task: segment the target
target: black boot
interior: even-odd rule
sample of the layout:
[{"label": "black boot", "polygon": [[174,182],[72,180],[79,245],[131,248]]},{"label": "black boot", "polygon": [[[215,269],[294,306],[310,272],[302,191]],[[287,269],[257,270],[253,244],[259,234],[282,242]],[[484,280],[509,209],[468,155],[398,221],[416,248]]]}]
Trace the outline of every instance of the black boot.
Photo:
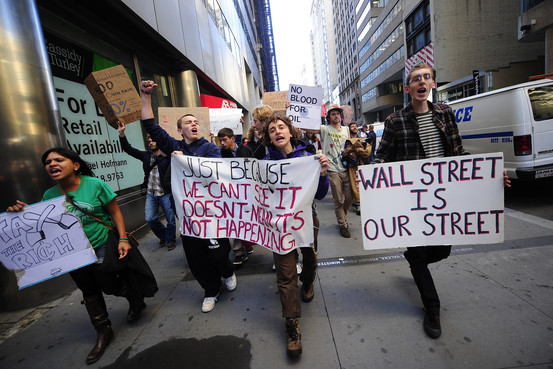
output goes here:
[{"label": "black boot", "polygon": [[109,319],[105,302],[102,294],[90,296],[84,298],[86,308],[92,323],[97,332],[97,340],[95,345],[88,355],[86,361],[87,364],[91,364],[95,362],[103,355],[105,350],[114,337],[114,333],[111,327],[111,323]]},{"label": "black boot", "polygon": [[430,337],[435,339],[440,337],[442,332],[441,330],[440,317],[439,308],[424,308],[425,314],[423,323],[423,327],[425,332]]},{"label": "black boot", "polygon": [[146,305],[144,302],[144,297],[135,289],[129,287],[128,285],[124,296],[129,303],[129,308],[127,316],[127,323],[133,323],[139,320],[141,314],[146,307]]},{"label": "black boot", "polygon": [[139,303],[132,303],[129,299],[129,308],[127,316],[127,322],[129,323],[133,323],[139,320],[140,317],[142,312],[146,307],[146,305],[143,301]]}]

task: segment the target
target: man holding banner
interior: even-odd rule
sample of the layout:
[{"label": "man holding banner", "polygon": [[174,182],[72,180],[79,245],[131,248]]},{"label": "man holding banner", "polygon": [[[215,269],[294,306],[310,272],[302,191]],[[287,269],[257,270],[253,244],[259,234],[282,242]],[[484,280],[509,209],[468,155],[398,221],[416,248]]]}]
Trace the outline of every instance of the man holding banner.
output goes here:
[{"label": "man holding banner", "polygon": [[[432,68],[425,64],[418,64],[413,67],[407,76],[405,83],[405,92],[409,94],[412,100],[405,108],[390,115],[386,118],[382,139],[373,163],[394,162],[429,158],[448,157],[469,154],[464,151],[453,111],[449,106],[428,101],[428,97],[435,85],[434,77]],[[452,250],[450,246],[424,246],[408,247],[404,255],[410,266],[411,272],[418,288],[424,307],[425,314],[423,324],[424,332],[433,339],[441,336],[440,311],[440,300],[431,274],[427,265],[447,258]],[[504,171],[504,184],[509,188],[509,181]]]},{"label": "man holding banner", "polygon": [[[228,259],[231,247],[228,238],[202,239],[181,234],[182,243],[190,270],[204,290],[204,299],[202,305],[202,311],[206,313],[214,309],[222,284],[221,278],[225,279],[226,288],[231,292],[236,288],[237,282],[232,262]],[[182,135],[182,140],[171,137],[165,130],[155,123],[151,102],[151,93],[157,85],[152,81],[142,81],[140,86],[142,94],[142,122],[146,131],[157,144],[160,150],[168,154],[170,153],[200,157],[210,157],[221,158],[220,148],[199,135],[198,120],[191,114],[186,114],[177,121],[178,132]]]}]

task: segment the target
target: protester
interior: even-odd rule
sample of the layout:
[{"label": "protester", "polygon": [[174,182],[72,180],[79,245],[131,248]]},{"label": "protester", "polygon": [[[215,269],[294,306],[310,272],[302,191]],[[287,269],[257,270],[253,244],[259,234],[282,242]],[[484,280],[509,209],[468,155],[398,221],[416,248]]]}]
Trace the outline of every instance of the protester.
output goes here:
[{"label": "protester", "polygon": [[368,137],[367,126],[366,124],[363,124],[357,134],[358,137],[360,138],[364,138]]},{"label": "protester", "polygon": [[345,152],[342,152],[342,163],[347,169],[352,190],[353,200],[352,204],[355,210],[357,215],[360,215],[360,199],[357,180],[357,170],[359,163],[360,165],[356,152],[354,148],[354,144],[357,145],[357,141],[359,141],[358,134],[358,126],[356,122],[351,122],[348,124],[349,132],[349,137],[346,141],[343,148]]},{"label": "protester", "polygon": [[321,140],[323,148],[323,152],[327,157],[329,161],[328,177],[329,177],[331,191],[334,202],[335,213],[341,236],[345,238],[350,238],[351,234],[349,230],[349,225],[347,221],[347,214],[354,200],[351,184],[347,170],[342,163],[342,152],[346,141],[350,136],[348,127],[342,126],[343,114],[343,110],[337,105],[331,105],[327,112],[327,120],[330,125],[321,125],[320,130],[307,130],[316,133],[320,133]]},{"label": "protester", "polygon": [[[160,247],[167,245],[168,251],[172,251],[176,246],[176,226],[172,203],[172,194],[165,192],[162,185],[162,181],[165,177],[168,170],[170,171],[170,158],[165,155],[157,146],[155,141],[148,137],[148,144],[150,151],[143,151],[132,147],[128,141],[125,134],[125,124],[118,121],[119,138],[123,151],[135,158],[142,161],[144,173],[144,184],[146,188],[145,219],[151,229],[159,240]],[[167,224],[166,227],[159,219],[159,206],[163,210]]]},{"label": "protester", "polygon": [[[144,297],[139,290],[124,285],[122,280],[102,271],[101,267],[108,247],[116,242],[120,258],[126,258],[131,246],[127,237],[123,216],[118,205],[115,192],[103,181],[94,177],[93,173],[88,164],[74,151],[63,148],[53,148],[46,151],[42,156],[42,161],[48,175],[56,182],[56,186],[50,188],[43,195],[43,201],[67,194],[73,202],[104,222],[114,225],[121,238],[117,239],[104,225],[74,207],[72,203],[66,203],[67,210],[73,212],[80,220],[84,232],[95,252],[98,262],[70,272],[70,275],[83,295],[84,304],[97,334],[96,344],[86,358],[86,363],[91,364],[97,361],[103,354],[114,337],[114,333],[111,324],[102,291],[108,289],[121,292],[117,295],[124,295],[129,302],[130,306],[127,316],[128,323],[136,322],[145,308]],[[18,200],[15,205],[8,207],[7,211],[12,212],[22,211],[27,204]]]},{"label": "protester", "polygon": [[368,141],[369,143],[372,147],[371,153],[369,157],[369,161],[371,162],[374,160],[376,151],[377,149],[377,139],[376,134],[374,131],[374,125],[372,124],[370,125],[369,126],[369,131],[367,135]]},{"label": "protester", "polygon": [[307,146],[307,148],[311,153],[315,153],[320,150],[322,150],[322,147],[320,139],[318,138],[316,134],[311,131],[303,131],[303,133],[301,137],[301,140],[305,142]]},{"label": "protester", "polygon": [[[241,157],[263,159],[267,154],[267,150],[263,143],[262,134],[268,118],[273,112],[270,106],[266,105],[258,105],[252,111],[253,123],[248,132],[247,141],[236,150],[236,157]],[[254,252],[253,244],[247,241],[235,240],[233,246],[233,251],[235,255],[234,262],[233,260],[234,265],[240,265],[248,260],[248,255]]]},{"label": "protester", "polygon": [[236,142],[234,132],[229,128],[221,128],[217,134],[217,136],[221,145],[221,153],[222,157],[236,157],[236,152],[239,146]]},{"label": "protester", "polygon": [[367,143],[366,139],[354,138],[347,139],[342,156],[342,164],[347,168],[354,199],[353,204],[357,215],[360,215],[360,201],[359,182],[358,167],[359,165],[368,164],[370,154],[372,151],[372,147]]},{"label": "protester", "polygon": [[[425,64],[417,64],[410,70],[405,82],[405,92],[411,96],[411,102],[404,108],[387,117],[380,145],[376,154],[375,163],[391,162],[429,158],[454,156],[468,154],[464,151],[453,111],[450,107],[444,104],[435,104],[428,101],[428,97],[435,85],[434,76],[432,68]],[[448,257],[452,248],[448,246],[428,246],[408,247],[404,255],[410,266],[411,272],[418,288],[424,307],[423,329],[430,338],[439,338],[442,332],[440,321],[440,300],[431,274],[428,268],[428,264],[437,262]],[[510,188],[510,182],[504,171],[504,185]]]},{"label": "protester", "polygon": [[[236,157],[238,150],[240,146],[235,143],[233,131],[229,128],[222,128],[218,133],[219,142],[221,143],[221,153],[222,157]],[[232,246],[232,250],[234,255],[233,265],[241,265],[249,259],[247,255],[253,253],[253,244],[249,242],[237,239],[234,239]]]},{"label": "protester", "polygon": [[[202,239],[181,234],[183,246],[188,264],[193,275],[204,290],[204,299],[202,305],[202,311],[206,313],[212,311],[215,306],[222,284],[220,279],[224,277],[226,288],[232,292],[237,286],[237,282],[232,263],[229,259],[230,243],[228,239]],[[178,131],[184,139],[178,140],[170,136],[165,130],[155,123],[151,102],[151,92],[158,86],[152,81],[142,81],[140,86],[142,99],[142,123],[145,129],[163,152],[202,157],[222,157],[219,148],[214,144],[199,136],[199,129],[198,122],[195,116],[191,114],[186,114],[178,120],[177,125]]]},{"label": "protester", "polygon": [[263,144],[262,135],[263,130],[266,124],[266,121],[273,112],[270,106],[266,105],[259,105],[252,110],[253,124],[248,133],[247,143],[241,146],[237,151],[236,157],[246,157],[262,159],[267,155],[267,150]]},{"label": "protester", "polygon": [[[294,358],[302,354],[302,348],[299,321],[301,314],[300,295],[298,291],[298,273],[296,265],[296,251],[292,250],[286,254],[273,253],[277,279],[277,285],[282,307],[282,315],[285,319],[285,323],[287,334],[287,353]],[[294,158],[311,155],[306,149],[305,143],[299,140],[300,132],[292,124],[289,118],[284,113],[275,113],[268,118],[268,123],[264,130],[263,141],[269,153],[266,159],[271,160],[280,160],[288,158]],[[302,282],[301,297],[304,302],[311,302],[314,297],[314,283],[316,275],[317,261],[317,239],[319,222],[313,206],[314,247],[302,247],[301,251],[303,259],[303,269],[299,278]],[[325,155],[319,155],[321,170],[315,199],[323,199],[328,191],[329,183],[327,176],[328,160]]]},{"label": "protester", "polygon": [[358,124],[355,122],[351,122],[348,124],[349,132],[349,139],[357,139],[358,137]]}]

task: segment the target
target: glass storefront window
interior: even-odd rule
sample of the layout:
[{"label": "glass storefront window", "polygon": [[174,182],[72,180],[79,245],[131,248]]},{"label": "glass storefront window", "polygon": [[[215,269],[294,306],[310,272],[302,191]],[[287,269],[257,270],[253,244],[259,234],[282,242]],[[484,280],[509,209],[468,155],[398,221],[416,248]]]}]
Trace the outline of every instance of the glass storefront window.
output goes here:
[{"label": "glass storefront window", "polygon": [[[120,192],[129,189],[136,189],[143,181],[143,171],[141,163],[123,152],[119,139],[119,132],[109,125],[98,108],[83,81],[91,72],[111,67],[120,64],[124,65],[132,81],[137,85],[135,70],[130,67],[128,61],[133,59],[128,55],[118,62],[105,58],[96,50],[92,50],[73,41],[45,32],[45,42],[52,71],[54,84],[61,117],[61,125],[60,129],[64,146],[78,153],[84,160],[88,162],[96,177],[105,181],[114,190]],[[126,135],[133,146],[141,150],[145,150],[145,141],[140,123],[134,122],[128,125],[126,129]],[[105,44],[102,48],[110,48]]]}]

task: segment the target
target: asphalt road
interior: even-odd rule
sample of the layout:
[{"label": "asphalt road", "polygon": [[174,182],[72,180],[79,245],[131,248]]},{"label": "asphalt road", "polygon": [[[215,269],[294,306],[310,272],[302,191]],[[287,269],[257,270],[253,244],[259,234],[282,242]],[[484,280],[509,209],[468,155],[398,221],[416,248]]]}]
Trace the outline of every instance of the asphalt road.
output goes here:
[{"label": "asphalt road", "polygon": [[507,188],[505,191],[505,207],[550,220],[553,220],[553,179],[548,179],[550,180],[539,181],[531,183],[523,182],[514,182],[511,188]]}]

